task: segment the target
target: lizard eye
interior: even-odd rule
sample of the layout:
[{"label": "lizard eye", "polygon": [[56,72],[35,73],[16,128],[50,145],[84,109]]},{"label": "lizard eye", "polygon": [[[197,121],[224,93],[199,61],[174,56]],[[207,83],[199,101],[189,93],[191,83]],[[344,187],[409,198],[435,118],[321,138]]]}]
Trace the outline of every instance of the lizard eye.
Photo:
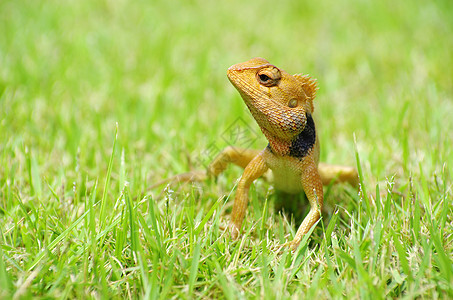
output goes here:
[{"label": "lizard eye", "polygon": [[290,108],[294,108],[296,107],[298,103],[297,99],[293,99],[295,98],[291,99],[288,103],[288,105]]},{"label": "lizard eye", "polygon": [[260,81],[264,83],[269,81],[270,80],[272,79],[270,78],[266,75],[264,74],[263,74],[259,75],[259,77]]},{"label": "lizard eye", "polygon": [[260,84],[269,87],[277,85],[279,81],[281,78],[281,74],[278,68],[274,67],[269,68],[261,69],[257,74],[257,79]]}]

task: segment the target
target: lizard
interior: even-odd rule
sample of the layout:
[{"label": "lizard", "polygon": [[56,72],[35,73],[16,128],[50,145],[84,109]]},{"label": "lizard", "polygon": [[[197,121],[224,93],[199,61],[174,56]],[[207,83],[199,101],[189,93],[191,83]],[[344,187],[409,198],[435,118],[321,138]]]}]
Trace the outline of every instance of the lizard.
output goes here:
[{"label": "lizard", "polygon": [[235,164],[245,169],[239,180],[234,200],[229,227],[233,240],[238,238],[246,213],[249,197],[249,190],[252,183],[271,169],[273,175],[273,182],[275,189],[291,194],[295,194],[304,192],[310,204],[310,210],[299,227],[293,240],[285,244],[293,250],[297,249],[303,237],[320,218],[324,200],[323,186],[333,182],[348,182],[355,187],[358,183],[358,177],[356,169],[352,167],[319,163],[320,145],[313,117],[314,107],[313,103],[318,89],[316,80],[307,75],[298,74],[292,75],[273,65],[263,58],[254,58],[245,62],[233,65],[227,69],[227,76],[229,80],[239,93],[269,143],[263,150],[237,148],[230,146],[221,151],[208,167],[206,173],[192,172],[178,175],[177,181],[202,180],[206,175],[216,177],[224,171],[229,164]]}]

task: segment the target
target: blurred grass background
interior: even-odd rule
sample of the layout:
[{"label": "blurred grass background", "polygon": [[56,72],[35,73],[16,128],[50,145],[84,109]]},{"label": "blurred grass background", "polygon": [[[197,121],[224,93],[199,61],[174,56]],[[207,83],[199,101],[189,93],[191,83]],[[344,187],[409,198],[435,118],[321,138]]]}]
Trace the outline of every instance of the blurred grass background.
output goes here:
[{"label": "blurred grass background", "polygon": [[[63,230],[85,211],[86,197],[91,197],[95,183],[99,183],[97,201],[108,176],[107,170],[117,123],[118,135],[116,150],[113,155],[112,178],[106,190],[107,207],[113,207],[127,180],[133,195],[143,195],[150,185],[171,175],[202,167],[196,160],[238,118],[245,120],[256,132],[260,131],[226,77],[226,70],[230,65],[260,56],[291,73],[308,73],[318,79],[319,91],[315,107],[322,148],[321,160],[339,164],[355,165],[353,132],[356,137],[366,185],[372,190],[378,182],[384,191],[388,178],[400,194],[413,195],[421,185],[421,201],[429,207],[441,201],[447,205],[448,219],[451,223],[451,179],[453,131],[453,5],[451,1],[266,1],[255,2],[237,1],[16,1],[0,1],[0,203],[4,269],[7,295],[47,295],[51,297],[85,295],[101,290],[94,287],[99,277],[95,274],[92,282],[84,277],[89,288],[74,291],[73,286],[50,282],[76,272],[77,264],[68,264],[75,270],[50,275],[39,269],[31,268],[37,254],[60,232],[46,228],[56,226]],[[214,183],[207,184],[205,198],[200,204],[206,213],[221,193],[228,194],[241,170],[231,169],[217,190]],[[442,295],[447,290],[428,280],[420,294],[409,294],[429,296]],[[452,230],[450,222],[443,243],[450,260],[452,246]],[[110,295],[127,297],[126,287],[110,287]],[[130,297],[146,294],[146,283],[138,283]],[[22,239],[31,230],[37,245],[25,245]],[[260,149],[267,144],[263,136],[253,145]],[[20,288],[31,273],[34,277],[24,290]],[[179,292],[184,294],[186,280],[180,279]],[[342,201],[331,197],[332,206]],[[241,295],[260,295],[246,290]],[[44,262],[52,266],[51,254]],[[44,216],[40,222],[32,218]]]},{"label": "blurred grass background", "polygon": [[[323,158],[336,159],[343,152],[350,157],[351,132],[356,132],[359,142],[377,141],[389,152],[398,152],[403,146],[397,139],[409,129],[408,142],[412,151],[440,141],[452,129],[449,121],[452,71],[452,24],[449,1],[402,3],[381,2],[372,4],[368,1],[303,3],[283,2],[276,7],[270,2],[237,4],[195,2],[144,2],[130,3],[126,1],[56,2],[37,1],[25,4],[7,1],[2,3],[2,31],[1,42],[2,138],[9,144],[22,144],[34,149],[43,161],[51,161],[49,153],[63,158],[63,169],[73,169],[78,148],[84,158],[79,162],[97,170],[100,157],[108,155],[115,123],[119,122],[122,146],[133,152],[141,150],[140,156],[154,153],[150,162],[160,155],[174,155],[172,150],[187,151],[215,139],[220,131],[239,116],[248,118],[248,113],[225,77],[226,67],[259,55],[292,73],[309,73],[319,79],[320,92],[317,101],[318,121],[322,127]],[[383,156],[373,176],[383,176],[388,170],[388,155]],[[343,143],[339,154],[328,149],[338,142]]]}]

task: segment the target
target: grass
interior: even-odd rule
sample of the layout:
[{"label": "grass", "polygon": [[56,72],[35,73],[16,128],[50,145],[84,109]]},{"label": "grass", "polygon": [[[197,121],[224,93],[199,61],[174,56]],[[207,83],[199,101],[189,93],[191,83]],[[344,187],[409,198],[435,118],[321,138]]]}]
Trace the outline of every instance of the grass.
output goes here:
[{"label": "grass", "polygon": [[[453,79],[453,9],[451,1],[338,1],[296,2],[288,1],[255,3],[191,1],[177,3],[169,1],[0,1],[0,298],[281,298],[453,298],[453,206],[452,201]],[[294,221],[274,212],[272,186],[259,180],[253,187],[242,239],[234,242],[222,229],[229,219],[234,188],[241,171],[233,167],[216,180],[192,185],[147,189],[161,179],[192,169],[201,169],[217,150],[232,142],[230,125],[239,124],[244,141],[259,149],[267,143],[224,73],[228,66],[260,55],[291,73],[306,72],[317,78],[320,88],[316,102],[316,119],[322,146],[321,161],[354,165],[361,169],[361,191],[345,186],[328,186],[325,191],[328,213],[295,253],[274,250],[295,234]]]}]

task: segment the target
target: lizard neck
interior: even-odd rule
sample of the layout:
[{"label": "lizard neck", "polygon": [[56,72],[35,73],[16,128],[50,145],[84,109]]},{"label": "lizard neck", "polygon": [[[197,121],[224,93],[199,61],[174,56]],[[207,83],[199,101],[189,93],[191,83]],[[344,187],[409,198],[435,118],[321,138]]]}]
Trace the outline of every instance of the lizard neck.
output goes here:
[{"label": "lizard neck", "polygon": [[277,155],[281,156],[285,156],[289,155],[290,151],[291,141],[287,141],[279,138],[272,134],[267,130],[265,128],[261,128],[261,129],[263,133],[266,137],[269,143],[267,148],[270,148],[271,152]]},{"label": "lizard neck", "polygon": [[270,144],[268,146],[273,154],[281,156],[289,156],[294,157],[301,158],[307,155],[313,148],[316,142],[316,133],[314,121],[310,114],[306,113],[306,119],[307,121],[303,130],[297,135],[293,139],[287,140],[282,139],[277,137],[270,132],[264,128],[260,128],[268,140]]}]

